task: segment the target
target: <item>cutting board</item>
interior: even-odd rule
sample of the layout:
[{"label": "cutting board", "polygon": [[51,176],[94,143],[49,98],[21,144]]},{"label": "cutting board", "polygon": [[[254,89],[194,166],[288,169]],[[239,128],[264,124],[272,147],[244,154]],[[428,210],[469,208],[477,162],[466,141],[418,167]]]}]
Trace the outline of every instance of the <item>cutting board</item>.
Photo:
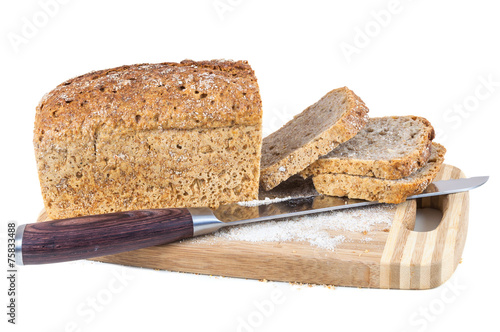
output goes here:
[{"label": "cutting board", "polygon": [[[337,230],[328,232],[330,236],[344,235],[348,240],[341,243],[332,250],[319,247],[304,241],[254,242],[235,240],[209,235],[202,239],[194,239],[171,244],[151,247],[130,252],[96,258],[96,261],[147,268],[231,277],[304,283],[377,288],[410,289],[427,289],[437,287],[450,278],[460,261],[466,238],[468,221],[469,199],[468,192],[407,201],[392,208],[392,222],[386,225],[379,224],[367,233]],[[441,210],[443,215],[441,222],[436,229],[426,232],[415,232],[414,227],[417,208],[429,207]],[[444,165],[435,180],[465,177],[461,170],[449,165]],[[40,221],[48,220],[43,210],[38,219]]]}]

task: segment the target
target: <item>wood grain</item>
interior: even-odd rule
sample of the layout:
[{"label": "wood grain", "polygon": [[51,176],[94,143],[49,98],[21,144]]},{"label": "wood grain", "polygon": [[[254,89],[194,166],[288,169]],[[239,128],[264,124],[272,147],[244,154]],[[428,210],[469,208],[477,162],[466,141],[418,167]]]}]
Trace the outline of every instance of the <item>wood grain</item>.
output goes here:
[{"label": "wood grain", "polygon": [[[460,261],[466,237],[468,219],[469,193],[461,193],[409,201],[397,205],[390,230],[383,223],[367,235],[372,241],[364,242],[362,233],[341,231],[329,233],[332,237],[342,234],[351,240],[338,245],[334,252],[313,246],[304,242],[263,242],[259,243],[236,241],[213,237],[208,241],[188,240],[167,245],[156,246],[119,254],[96,258],[99,261],[126,265],[212,275],[306,283],[379,288],[412,289],[426,289],[439,286],[451,276]],[[443,211],[443,218],[438,228],[428,232],[413,232],[417,206],[422,207],[431,207]],[[445,164],[435,180],[465,177],[459,169]],[[39,219],[46,220],[46,216],[42,214]]]},{"label": "wood grain", "polygon": [[163,209],[122,212],[49,221],[41,223],[29,224],[25,226],[22,242],[23,263],[27,265],[34,264],[54,263],[113,254],[180,240],[193,236],[193,225],[191,215],[187,209],[175,208],[177,209]]},{"label": "wood grain", "polygon": [[[465,243],[468,222],[469,196],[468,192],[425,198],[417,201],[419,207],[423,208],[428,207],[441,210],[443,214],[441,222],[436,229],[428,232],[415,232],[410,228],[401,226],[406,222],[401,218],[396,218],[389,233],[389,237],[384,249],[383,258],[381,262],[381,268],[384,272],[380,278],[380,288],[419,289],[427,289],[437,287],[450,278],[460,261]],[[466,176],[458,168],[448,165],[444,165],[435,180],[440,180],[461,178]]]}]

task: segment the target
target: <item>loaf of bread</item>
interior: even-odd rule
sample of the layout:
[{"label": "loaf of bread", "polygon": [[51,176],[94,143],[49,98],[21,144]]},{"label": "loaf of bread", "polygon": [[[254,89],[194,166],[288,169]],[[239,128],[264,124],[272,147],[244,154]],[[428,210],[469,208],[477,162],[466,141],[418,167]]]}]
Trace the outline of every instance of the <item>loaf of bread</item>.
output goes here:
[{"label": "loaf of bread", "polygon": [[369,176],[386,179],[398,179],[408,176],[424,165],[430,157],[432,141],[435,135],[434,130],[429,121],[424,118],[415,116],[391,116],[389,117],[370,118],[367,124],[355,137],[340,145],[332,151],[319,159],[300,173],[304,177],[327,173],[332,173]]},{"label": "loaf of bread", "polygon": [[92,72],[66,81],[44,96],[37,108],[34,135],[34,144],[41,189],[48,216],[53,219],[128,210],[175,207],[217,206],[224,203],[257,199],[262,138],[261,133],[262,110],[257,80],[251,67],[244,61],[230,61],[218,60],[198,62],[187,60],[179,63],[141,64]]},{"label": "loaf of bread", "polygon": [[346,196],[350,198],[361,199],[386,203],[400,203],[406,200],[407,197],[421,193],[433,180],[439,171],[444,160],[446,149],[441,145],[437,143],[432,143],[431,151],[431,155],[426,164],[422,167],[410,175],[401,179],[391,180],[377,178],[368,176],[364,176],[343,174],[320,174],[313,177],[314,186],[319,193],[332,196]]},{"label": "loaf of bread", "polygon": [[352,91],[346,87],[342,87],[329,92],[318,101],[296,116],[277,131],[263,139],[260,183],[264,190],[270,190],[287,179],[305,169],[321,156],[326,154],[342,143],[354,137],[366,124],[368,120],[368,109],[362,100]]}]

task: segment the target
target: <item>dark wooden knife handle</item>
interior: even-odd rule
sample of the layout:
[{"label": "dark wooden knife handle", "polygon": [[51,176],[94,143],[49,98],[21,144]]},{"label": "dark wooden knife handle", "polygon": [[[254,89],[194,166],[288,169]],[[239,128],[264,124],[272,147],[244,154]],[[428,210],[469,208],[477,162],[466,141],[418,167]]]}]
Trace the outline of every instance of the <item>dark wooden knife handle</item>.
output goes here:
[{"label": "dark wooden knife handle", "polygon": [[16,255],[22,254],[19,261],[24,265],[53,263],[104,256],[151,246],[173,242],[193,236],[193,219],[187,208],[172,208],[170,209],[159,209],[132,211],[80,217],[27,224],[19,227],[18,231],[24,226],[24,230],[15,241],[20,240],[19,249],[16,242]]}]

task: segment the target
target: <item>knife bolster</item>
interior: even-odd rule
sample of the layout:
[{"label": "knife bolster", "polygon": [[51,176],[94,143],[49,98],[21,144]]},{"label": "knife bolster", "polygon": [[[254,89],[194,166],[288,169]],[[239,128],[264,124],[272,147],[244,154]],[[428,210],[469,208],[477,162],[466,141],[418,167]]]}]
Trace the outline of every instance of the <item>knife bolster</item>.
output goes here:
[{"label": "knife bolster", "polygon": [[214,232],[223,227],[224,223],[216,218],[213,212],[210,208],[200,207],[202,208],[187,208],[192,217],[193,223],[193,236],[198,236],[208,234]]}]

